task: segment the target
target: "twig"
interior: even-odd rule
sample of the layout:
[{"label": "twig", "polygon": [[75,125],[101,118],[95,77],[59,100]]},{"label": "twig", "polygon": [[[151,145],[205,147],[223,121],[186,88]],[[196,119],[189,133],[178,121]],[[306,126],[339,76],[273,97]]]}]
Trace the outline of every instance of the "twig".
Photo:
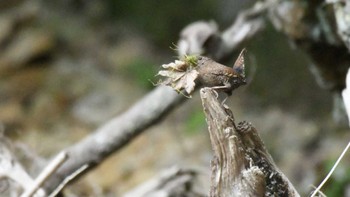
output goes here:
[{"label": "twig", "polygon": [[194,180],[200,171],[193,169],[186,169],[175,166],[168,169],[162,171],[156,176],[145,182],[123,195],[123,197],[150,197],[157,196],[157,194],[162,193],[162,196],[195,196],[202,197],[207,196],[203,193],[199,193],[193,186],[196,182]]},{"label": "twig", "polygon": [[68,158],[67,153],[63,151],[57,155],[39,175],[32,186],[28,189],[25,190],[21,196],[22,197],[31,197],[43,184],[49,177],[51,175],[55,172],[58,167],[62,165],[64,161]]},{"label": "twig", "polygon": [[330,177],[340,162],[350,147],[350,142],[349,142],[346,147],[341,154],[334,165],[333,166],[329,173],[327,175],[317,188],[315,189],[310,197],[314,197],[322,187],[327,181]]},{"label": "twig", "polygon": [[62,182],[49,196],[50,197],[55,197],[68,183],[81,173],[86,169],[87,169],[88,165],[86,164],[84,165],[69,176],[65,178]]},{"label": "twig", "polygon": [[[10,151],[11,144],[12,143],[0,134],[0,179],[3,178],[7,178],[11,179],[18,184],[24,189],[22,190],[26,190],[30,188],[34,185],[34,180],[29,175],[19,161],[15,158],[14,154]],[[40,189],[37,193],[37,197],[41,197],[44,196],[44,191]]]}]

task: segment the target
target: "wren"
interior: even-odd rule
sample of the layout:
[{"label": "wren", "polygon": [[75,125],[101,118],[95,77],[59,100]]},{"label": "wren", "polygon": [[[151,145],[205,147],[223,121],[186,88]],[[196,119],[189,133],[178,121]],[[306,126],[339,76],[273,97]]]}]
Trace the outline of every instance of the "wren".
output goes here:
[{"label": "wren", "polygon": [[198,82],[203,86],[207,87],[211,87],[212,89],[221,90],[231,96],[233,90],[237,88],[242,85],[246,84],[246,80],[244,72],[244,54],[245,50],[243,49],[232,68],[221,64],[216,62],[208,57],[200,56],[198,58],[197,66],[196,70],[198,71]]}]

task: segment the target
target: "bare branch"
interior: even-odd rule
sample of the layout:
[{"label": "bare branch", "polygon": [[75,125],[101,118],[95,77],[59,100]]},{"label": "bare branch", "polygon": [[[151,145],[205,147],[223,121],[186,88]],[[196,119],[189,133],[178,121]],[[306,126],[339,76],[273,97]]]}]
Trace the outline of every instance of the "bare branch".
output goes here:
[{"label": "bare branch", "polygon": [[218,31],[218,27],[214,21],[204,22],[206,21],[199,21],[189,25],[182,30],[178,44],[179,55],[182,56],[190,54],[203,54],[217,60],[223,59],[224,58],[238,48],[242,47],[243,44],[255,35],[264,29],[266,21],[264,16],[266,11],[272,4],[270,3],[263,3],[257,2],[253,8],[241,12],[238,16],[233,24],[227,29],[221,33]]},{"label": "bare branch", "polygon": [[[83,173],[87,172],[92,168],[98,164],[111,154],[122,148],[130,141],[149,127],[156,123],[168,113],[170,112],[172,108],[182,102],[185,98],[174,91],[170,88],[166,87],[157,87],[151,92],[135,104],[128,110],[119,116],[111,120],[81,141],[66,149],[69,158],[48,180],[44,185],[45,189],[48,193],[52,192],[64,179],[82,166],[87,163],[88,167]],[[235,41],[231,43],[229,47],[224,47],[224,52],[216,53],[215,47],[204,53],[209,54],[216,60],[219,60],[232,51],[238,49],[243,42],[258,32],[263,26],[259,27],[255,24],[259,22],[254,21],[255,27],[249,30],[257,29],[246,36],[242,36],[243,34],[238,31],[240,26],[247,23],[250,23],[251,15],[247,14],[242,14],[248,16],[240,17],[240,19],[233,24],[233,28],[229,30],[230,33],[225,34],[225,43],[229,39],[235,39]],[[190,54],[195,53],[194,49],[190,48],[185,52]],[[205,47],[209,43],[201,43],[199,46]],[[194,34],[198,33],[198,29],[195,29]],[[235,37],[235,34],[240,34],[240,36]],[[242,24],[240,25],[234,25],[237,23]]]},{"label": "bare branch", "polygon": [[[35,184],[34,181],[29,175],[19,162],[14,156],[8,147],[9,143],[7,141],[4,137],[0,137],[0,178],[9,178],[11,179],[20,185],[24,190],[28,190],[34,187]],[[37,193],[36,197],[40,197],[45,195],[44,191],[40,189]]]},{"label": "bare branch", "polygon": [[111,154],[125,145],[131,140],[149,127],[157,122],[175,106],[180,102],[184,100],[183,96],[179,95],[169,87],[162,86],[155,89],[135,104],[128,110],[119,116],[111,120],[81,141],[71,147],[66,149],[69,158],[54,174],[45,184],[46,193],[51,193],[64,179],[82,166],[88,163],[88,168],[83,172],[86,172],[98,164]]},{"label": "bare branch", "polygon": [[86,169],[87,169],[88,165],[87,164],[83,166],[70,175],[65,178],[61,183],[49,196],[49,197],[53,197],[57,196],[58,193],[72,180]]},{"label": "bare branch", "polygon": [[31,197],[37,191],[48,178],[49,176],[53,174],[60,165],[67,159],[67,155],[65,152],[61,152],[48,164],[46,168],[42,171],[34,182],[34,183],[31,187],[26,189],[21,196],[22,197]]},{"label": "bare branch", "polygon": [[330,171],[327,175],[315,190],[313,191],[311,196],[309,197],[313,197],[319,193],[321,189],[331,176],[337,167],[340,162],[343,158],[346,152],[349,150],[350,146],[350,142],[349,142],[342,152],[340,156],[339,156],[337,160]]},{"label": "bare branch", "polygon": [[125,197],[148,197],[159,196],[156,194],[164,194],[161,196],[187,196],[194,195],[198,197],[204,197],[206,194],[200,194],[194,190],[192,185],[198,173],[197,171],[189,169],[182,169],[178,167],[174,166],[173,168],[167,169],[163,171],[155,177],[146,182],[129,192],[122,196]]}]

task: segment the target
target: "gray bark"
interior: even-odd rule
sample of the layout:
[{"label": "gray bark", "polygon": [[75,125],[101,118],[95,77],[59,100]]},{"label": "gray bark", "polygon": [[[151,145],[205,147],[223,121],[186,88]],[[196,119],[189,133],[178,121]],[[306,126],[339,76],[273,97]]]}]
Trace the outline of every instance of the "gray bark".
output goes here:
[{"label": "gray bark", "polygon": [[216,92],[209,88],[202,88],[200,93],[207,122],[212,146],[214,153],[211,165],[212,173],[210,195],[212,197],[223,197],[268,196],[283,196],[296,197],[300,196],[286,177],[276,166],[271,156],[267,151],[255,128],[248,122],[241,122],[236,126],[232,112],[227,106],[223,105],[218,101]]}]

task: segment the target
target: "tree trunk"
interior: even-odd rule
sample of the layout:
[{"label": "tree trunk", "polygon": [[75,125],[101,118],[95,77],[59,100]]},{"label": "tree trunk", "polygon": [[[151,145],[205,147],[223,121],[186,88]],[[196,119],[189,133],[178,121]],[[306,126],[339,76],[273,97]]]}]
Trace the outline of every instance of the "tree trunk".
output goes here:
[{"label": "tree trunk", "polygon": [[300,196],[286,177],[277,167],[274,163],[272,158],[267,151],[256,130],[251,124],[245,121],[241,122],[236,126],[232,112],[225,104],[221,104],[217,98],[217,94],[211,88],[202,88],[200,93],[207,122],[212,146],[214,154],[211,164],[211,182],[210,197],[264,196],[283,196],[296,197]]}]

